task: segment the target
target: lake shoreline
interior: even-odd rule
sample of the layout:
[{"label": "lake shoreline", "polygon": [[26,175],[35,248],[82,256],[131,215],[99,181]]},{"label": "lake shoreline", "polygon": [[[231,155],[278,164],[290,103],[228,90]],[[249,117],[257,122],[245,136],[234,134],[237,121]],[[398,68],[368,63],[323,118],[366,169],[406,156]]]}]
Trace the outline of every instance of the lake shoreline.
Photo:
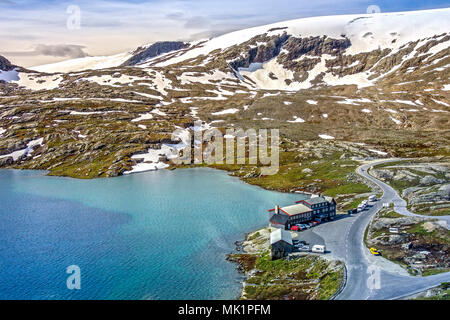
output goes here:
[{"label": "lake shoreline", "polygon": [[[19,259],[58,261],[64,264],[49,263],[43,273],[47,278],[47,284],[56,292],[51,295],[60,299],[73,299],[72,295],[58,285],[58,270],[64,270],[69,265],[79,265],[93,282],[77,294],[82,299],[138,299],[145,296],[154,299],[236,299],[239,295],[242,278],[234,266],[224,259],[227,254],[234,251],[233,243],[242,239],[242,235],[253,229],[262,228],[266,223],[265,210],[277,201],[289,203],[298,198],[294,195],[268,191],[248,184],[224,172],[210,168],[193,168],[193,170],[163,170],[120,177],[116,179],[98,179],[84,180],[62,177],[46,176],[44,171],[0,169],[0,188],[5,190],[0,196],[0,201],[7,205],[0,207],[0,217],[9,223],[4,225],[5,232],[0,233],[0,241],[15,243],[19,242],[23,252],[19,256],[16,246],[4,247],[5,271],[23,273],[21,279],[12,275],[3,293],[4,298],[28,299],[32,293],[35,299],[47,299],[37,291],[45,285],[38,283],[28,291],[21,282],[28,281],[34,267]],[[109,295],[105,290],[112,285],[103,281],[113,278],[101,276],[106,273],[123,283],[120,290],[114,290]],[[94,283],[102,284],[102,288],[95,289]],[[156,276],[164,272],[164,277]]]}]

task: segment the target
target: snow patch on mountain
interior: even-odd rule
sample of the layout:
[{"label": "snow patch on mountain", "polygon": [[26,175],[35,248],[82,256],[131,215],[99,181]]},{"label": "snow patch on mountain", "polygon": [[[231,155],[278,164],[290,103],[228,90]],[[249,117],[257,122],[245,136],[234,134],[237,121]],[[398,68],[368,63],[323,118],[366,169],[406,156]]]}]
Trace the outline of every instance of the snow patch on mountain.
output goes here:
[{"label": "snow patch on mountain", "polygon": [[43,138],[39,138],[31,141],[28,143],[26,148],[19,150],[13,152],[9,154],[0,156],[0,159],[9,157],[13,158],[13,161],[16,161],[21,158],[25,156],[29,157],[32,152],[33,152],[35,147],[44,145],[43,144]]},{"label": "snow patch on mountain", "polygon": [[27,73],[21,72],[17,74],[17,78],[10,81],[10,83],[15,83],[24,88],[35,91],[42,90],[51,90],[59,87],[63,79],[62,75],[43,75],[36,73]]},{"label": "snow patch on mountain", "polygon": [[83,78],[81,79],[88,81],[90,81],[96,83],[100,85],[105,85],[115,87],[120,87],[125,84],[130,84],[136,81],[143,80],[148,80],[151,78],[147,77],[140,77],[132,76],[124,74],[120,74],[118,77],[109,75],[94,76]]},{"label": "snow patch on mountain", "polygon": [[80,71],[85,70],[95,70],[108,68],[115,67],[120,65],[132,57],[132,53],[127,52],[109,56],[101,56],[87,57],[68,60],[55,63],[32,67],[30,69],[40,72],[53,73],[59,72],[64,73]]},{"label": "snow patch on mountain", "polygon": [[240,110],[236,108],[229,108],[231,109],[227,109],[222,111],[212,113],[210,114],[216,116],[220,115],[233,114],[238,112]]},{"label": "snow patch on mountain", "polygon": [[450,9],[436,9],[431,10],[404,12],[367,14],[328,16],[304,18],[276,23],[237,31],[214,38],[206,42],[199,47],[188,51],[175,58],[159,63],[158,66],[165,66],[210,53],[215,50],[227,48],[245,42],[258,35],[266,33],[271,36],[286,33],[295,37],[326,36],[338,39],[345,35],[353,44],[347,49],[346,54],[356,54],[362,52],[367,52],[381,48],[389,48],[397,50],[406,43],[420,39],[448,32],[448,25]]},{"label": "snow patch on mountain", "polygon": [[299,117],[295,116],[292,117],[296,120],[289,120],[286,122],[293,123],[304,123],[305,121],[305,120]]}]

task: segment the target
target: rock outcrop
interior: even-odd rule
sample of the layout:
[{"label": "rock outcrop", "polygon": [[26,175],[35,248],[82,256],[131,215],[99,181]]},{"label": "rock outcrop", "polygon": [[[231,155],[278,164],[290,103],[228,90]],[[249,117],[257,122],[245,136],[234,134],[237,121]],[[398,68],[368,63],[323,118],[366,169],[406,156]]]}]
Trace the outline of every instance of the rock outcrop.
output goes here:
[{"label": "rock outcrop", "polygon": [[12,65],[10,61],[4,57],[0,55],[0,71],[8,71],[12,70],[17,66]]},{"label": "rock outcrop", "polygon": [[189,47],[189,44],[184,42],[178,41],[165,41],[161,42],[157,42],[147,47],[143,48],[138,48],[135,52],[134,56],[130,58],[121,65],[123,66],[133,66],[146,61],[147,60],[158,56],[166,53],[182,49]]}]

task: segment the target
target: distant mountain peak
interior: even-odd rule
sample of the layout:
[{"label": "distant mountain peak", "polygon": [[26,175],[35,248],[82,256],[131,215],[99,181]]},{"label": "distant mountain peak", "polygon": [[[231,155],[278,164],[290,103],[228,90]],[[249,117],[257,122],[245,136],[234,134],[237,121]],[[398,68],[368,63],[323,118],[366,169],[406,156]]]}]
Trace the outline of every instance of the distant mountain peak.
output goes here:
[{"label": "distant mountain peak", "polygon": [[4,57],[0,55],[0,70],[3,71],[10,71],[12,70],[17,67],[13,65],[9,60]]},{"label": "distant mountain peak", "polygon": [[189,43],[184,42],[180,41],[163,41],[157,42],[152,44],[148,46],[138,48],[133,52],[133,56],[124,62],[121,66],[133,66],[144,62],[150,59],[166,53],[186,48],[190,46]]}]

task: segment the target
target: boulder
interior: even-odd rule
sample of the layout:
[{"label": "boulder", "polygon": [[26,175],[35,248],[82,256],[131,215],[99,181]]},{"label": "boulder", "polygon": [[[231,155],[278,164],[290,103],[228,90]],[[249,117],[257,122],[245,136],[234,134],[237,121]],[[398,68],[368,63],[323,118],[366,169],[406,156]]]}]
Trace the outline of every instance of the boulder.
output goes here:
[{"label": "boulder", "polygon": [[407,188],[403,190],[402,195],[403,198],[407,197],[411,194],[417,191],[421,190],[421,188],[419,187],[409,187],[411,188]]},{"label": "boulder", "polygon": [[399,244],[405,241],[408,237],[408,235],[406,234],[394,234],[389,236],[389,241],[388,239],[389,244]]},{"label": "boulder", "polygon": [[372,229],[377,230],[383,229],[384,228],[388,228],[392,226],[394,226],[398,228],[404,226],[406,226],[418,223],[424,220],[424,218],[416,217],[404,217],[400,218],[382,218],[377,220],[372,223]]},{"label": "boulder", "polygon": [[375,177],[376,178],[382,180],[391,180],[394,176],[394,175],[391,171],[382,169],[372,169],[371,172]]},{"label": "boulder", "polygon": [[0,56],[0,70],[5,71],[9,71],[14,69],[15,67],[16,66],[12,65],[10,61],[4,57],[2,56]]},{"label": "boulder", "polygon": [[424,177],[420,180],[420,185],[427,186],[431,185],[438,184],[445,182],[444,180],[438,179],[436,177],[429,175],[428,175]]},{"label": "boulder", "polygon": [[7,156],[9,157],[0,158],[0,167],[5,166],[7,166],[13,164],[13,162],[14,162],[12,157],[11,156]]},{"label": "boulder", "polygon": [[404,250],[409,250],[412,246],[412,242],[408,242],[403,244],[402,243],[401,248]]},{"label": "boulder", "polygon": [[421,226],[428,232],[432,232],[437,229],[444,228],[441,222],[439,221],[427,221]]},{"label": "boulder", "polygon": [[393,178],[395,180],[412,181],[416,180],[418,177],[418,175],[414,174],[409,171],[406,170],[402,170],[398,172],[397,173]]}]

